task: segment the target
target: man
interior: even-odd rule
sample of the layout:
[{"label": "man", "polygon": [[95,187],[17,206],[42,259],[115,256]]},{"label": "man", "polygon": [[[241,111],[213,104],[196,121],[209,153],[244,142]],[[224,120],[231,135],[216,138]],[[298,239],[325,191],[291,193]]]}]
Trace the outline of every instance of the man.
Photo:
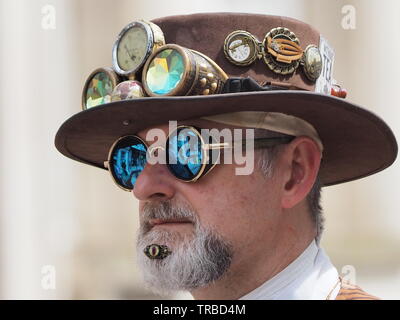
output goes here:
[{"label": "man", "polygon": [[[73,159],[108,170],[119,187],[132,193],[140,202],[140,228],[138,236],[138,257],[147,285],[157,292],[188,290],[195,299],[375,299],[359,288],[344,283],[319,244],[323,227],[322,210],[319,203],[321,187],[358,179],[382,170],[393,163],[397,155],[397,143],[389,127],[378,117],[364,109],[344,100],[346,93],[332,79],[333,50],[319,33],[307,24],[290,18],[247,14],[216,13],[168,17],[148,22],[134,22],[122,30],[113,49],[113,70],[96,71],[89,78],[84,90],[83,106],[85,110],[67,120],[57,133],[56,146],[65,155]],[[235,161],[244,153],[246,162],[224,161],[231,152]],[[108,92],[102,84],[108,75]],[[215,132],[225,134],[222,140],[216,138]]]}]

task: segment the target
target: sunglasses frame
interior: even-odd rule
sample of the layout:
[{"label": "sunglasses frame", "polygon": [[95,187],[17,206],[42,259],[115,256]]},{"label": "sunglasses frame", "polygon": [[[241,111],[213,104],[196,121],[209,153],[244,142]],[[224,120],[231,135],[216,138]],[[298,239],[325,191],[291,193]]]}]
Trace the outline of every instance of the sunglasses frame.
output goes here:
[{"label": "sunglasses frame", "polygon": [[[166,165],[168,169],[174,177],[183,182],[195,182],[202,177],[208,174],[218,163],[221,154],[219,151],[216,161],[206,170],[210,158],[208,152],[211,150],[217,150],[233,148],[235,141],[231,142],[217,143],[205,143],[205,142],[198,128],[188,125],[178,125],[176,129],[167,136],[165,143],[167,145],[170,137],[180,129],[183,128],[191,130],[195,132],[197,137],[201,139],[202,166],[198,173],[190,180],[180,178],[173,172],[168,163]],[[139,140],[146,148],[146,154],[149,152],[151,156],[155,150],[161,149],[166,152],[166,147],[158,146],[151,148],[148,145],[143,139],[136,135],[126,135],[117,139],[112,145],[109,150],[107,161],[104,161],[104,167],[108,169],[115,184],[124,191],[132,192],[133,188],[131,189],[124,187],[119,183],[114,175],[113,170],[111,170],[112,158],[111,158],[115,147],[120,141],[128,137],[133,137]],[[285,144],[290,142],[296,137],[292,136],[288,136],[286,137],[274,137],[254,139],[254,149],[260,149],[267,148],[281,144]],[[247,140],[242,141],[242,146],[246,144]]]}]

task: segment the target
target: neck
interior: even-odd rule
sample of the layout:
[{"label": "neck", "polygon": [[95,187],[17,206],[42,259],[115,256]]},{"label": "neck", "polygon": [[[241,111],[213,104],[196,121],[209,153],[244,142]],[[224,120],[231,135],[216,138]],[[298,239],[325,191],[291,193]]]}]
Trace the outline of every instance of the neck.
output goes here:
[{"label": "neck", "polygon": [[195,300],[236,300],[257,288],[283,270],[299,256],[310,244],[313,238],[308,238],[300,243],[292,243],[283,250],[274,250],[273,253],[264,259],[255,257],[249,260],[240,262],[233,264],[227,273],[219,280],[208,286],[197,289],[190,292]]},{"label": "neck", "polygon": [[192,296],[197,300],[224,300],[222,299],[234,300],[238,299],[260,286],[284,269],[299,256],[309,245],[314,238],[315,234],[311,234],[307,237],[294,237],[286,241],[282,239],[277,240],[269,247],[274,248],[267,254],[262,254],[251,257],[247,257],[241,261],[237,261],[233,262],[230,268],[222,278],[206,287],[199,288],[191,291]]}]

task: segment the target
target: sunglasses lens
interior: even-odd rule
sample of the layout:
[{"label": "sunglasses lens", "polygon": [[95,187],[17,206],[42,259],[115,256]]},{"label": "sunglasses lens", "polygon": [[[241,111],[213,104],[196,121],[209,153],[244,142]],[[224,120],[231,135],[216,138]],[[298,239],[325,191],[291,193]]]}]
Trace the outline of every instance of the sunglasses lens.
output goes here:
[{"label": "sunglasses lens", "polygon": [[192,129],[188,128],[180,128],[169,137],[167,144],[167,152],[169,159],[168,167],[173,174],[178,178],[182,180],[189,181],[193,180],[202,171],[203,165],[203,159],[204,155],[202,149],[202,141],[198,133]]},{"label": "sunglasses lens", "polygon": [[149,90],[153,93],[159,95],[165,95],[169,93],[177,87],[181,80],[185,69],[184,66],[184,61],[182,56],[177,50],[171,49],[165,49],[156,55],[150,63],[147,71],[146,78],[146,82]]},{"label": "sunglasses lens", "polygon": [[139,175],[144,169],[146,162],[146,155],[147,147],[139,138],[132,136],[128,136],[118,141],[113,150],[111,156],[111,161],[110,170],[116,182],[125,189],[133,189]]}]

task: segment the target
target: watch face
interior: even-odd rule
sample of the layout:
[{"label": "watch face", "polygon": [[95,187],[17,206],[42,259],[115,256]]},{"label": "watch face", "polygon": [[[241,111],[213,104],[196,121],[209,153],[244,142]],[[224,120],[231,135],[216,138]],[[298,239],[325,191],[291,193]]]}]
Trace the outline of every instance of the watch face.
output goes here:
[{"label": "watch face", "polygon": [[149,43],[148,35],[146,29],[139,25],[135,25],[127,30],[122,36],[118,44],[117,51],[117,61],[119,68],[123,71],[128,71],[136,69],[140,66],[146,56],[148,49],[148,41]]},{"label": "watch face", "polygon": [[251,51],[250,53],[250,48],[248,44],[245,43],[240,39],[231,42],[230,47],[228,52],[231,58],[238,62],[242,62],[249,58]]},{"label": "watch face", "polygon": [[242,66],[251,64],[256,58],[258,53],[257,46],[257,41],[254,36],[249,33],[245,31],[237,30],[226,37],[225,41],[224,50],[225,54],[229,60],[233,63],[237,65],[242,65]]}]

